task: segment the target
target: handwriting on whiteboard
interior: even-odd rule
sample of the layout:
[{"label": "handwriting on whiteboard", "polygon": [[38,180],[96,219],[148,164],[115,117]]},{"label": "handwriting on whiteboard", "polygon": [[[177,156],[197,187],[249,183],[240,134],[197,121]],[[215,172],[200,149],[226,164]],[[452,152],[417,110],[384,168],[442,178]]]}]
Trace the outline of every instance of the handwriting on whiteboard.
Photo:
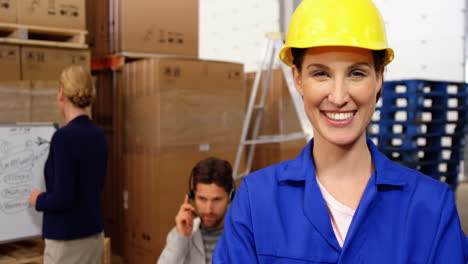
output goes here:
[{"label": "handwriting on whiteboard", "polygon": [[[40,137],[34,139],[30,139],[21,144],[16,145],[5,140],[0,140],[0,211],[6,214],[15,214],[25,210],[29,207],[29,195],[33,187],[33,170],[37,163],[44,160],[49,150],[50,142]],[[28,127],[10,128],[9,136],[27,135],[32,131]]]}]

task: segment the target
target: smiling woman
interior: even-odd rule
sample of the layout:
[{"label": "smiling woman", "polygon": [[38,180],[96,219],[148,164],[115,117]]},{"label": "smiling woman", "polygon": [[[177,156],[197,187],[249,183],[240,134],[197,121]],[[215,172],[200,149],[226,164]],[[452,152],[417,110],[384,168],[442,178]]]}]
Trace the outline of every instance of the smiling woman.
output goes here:
[{"label": "smiling woman", "polygon": [[338,145],[349,145],[359,141],[365,145],[365,130],[375,108],[376,103],[375,99],[382,86],[382,70],[376,71],[374,65],[372,52],[366,49],[350,47],[315,47],[307,50],[302,65],[293,67],[293,74],[296,88],[304,99],[305,111],[313,125],[316,144],[327,142]]},{"label": "smiling woman", "polygon": [[292,17],[285,44],[279,55],[285,64],[291,66],[296,90],[302,95],[305,111],[314,129],[314,137],[297,158],[255,172],[245,177],[225,218],[225,230],[216,249],[212,263],[457,263],[466,263],[468,248],[465,235],[461,229],[452,191],[448,186],[416,171],[397,165],[385,157],[366,136],[366,129],[373,114],[382,89],[385,66],[392,61],[394,53],[387,43],[384,24],[379,12],[371,0],[303,0]]}]

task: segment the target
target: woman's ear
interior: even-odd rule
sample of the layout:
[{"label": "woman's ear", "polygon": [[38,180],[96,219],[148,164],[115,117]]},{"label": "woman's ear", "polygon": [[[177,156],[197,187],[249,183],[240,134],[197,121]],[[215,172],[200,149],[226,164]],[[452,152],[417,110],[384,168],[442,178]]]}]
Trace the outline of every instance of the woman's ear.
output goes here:
[{"label": "woman's ear", "polygon": [[380,99],[383,88],[383,68],[377,75],[377,85],[376,98],[376,102]]},{"label": "woman's ear", "polygon": [[57,100],[60,102],[64,101],[65,97],[62,87],[61,89],[60,87],[57,95]]},{"label": "woman's ear", "polygon": [[296,66],[292,66],[292,72],[294,84],[296,89],[301,96],[303,96],[303,90],[302,85],[301,74],[297,67]]}]

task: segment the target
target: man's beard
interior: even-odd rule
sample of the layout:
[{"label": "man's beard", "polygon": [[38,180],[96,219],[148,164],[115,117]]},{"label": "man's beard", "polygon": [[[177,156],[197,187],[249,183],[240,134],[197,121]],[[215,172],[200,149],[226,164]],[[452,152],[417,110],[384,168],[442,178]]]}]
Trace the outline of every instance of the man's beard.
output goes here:
[{"label": "man's beard", "polygon": [[[214,215],[200,214],[201,224],[204,229],[217,229],[223,220],[223,217],[218,217],[220,216]],[[216,219],[213,221],[205,221],[204,218],[205,216],[213,217]]]}]

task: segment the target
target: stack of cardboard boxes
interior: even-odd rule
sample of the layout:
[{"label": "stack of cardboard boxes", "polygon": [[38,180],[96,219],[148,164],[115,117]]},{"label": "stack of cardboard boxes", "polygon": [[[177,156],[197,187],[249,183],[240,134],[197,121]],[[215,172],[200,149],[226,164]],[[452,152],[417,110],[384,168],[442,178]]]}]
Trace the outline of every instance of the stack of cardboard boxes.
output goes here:
[{"label": "stack of cardboard boxes", "polygon": [[[85,0],[0,0],[0,123],[31,122],[55,122],[62,126],[65,122],[63,116],[56,104],[56,96],[59,88],[58,77],[63,68],[73,64],[78,64],[89,68],[90,62],[90,50],[82,49],[83,45],[75,45],[68,43],[62,45],[61,41],[66,39],[70,36],[69,32],[85,32]],[[42,263],[43,244],[41,239],[13,242],[0,245],[0,263]],[[60,46],[67,46],[70,48],[64,48]]]},{"label": "stack of cardboard boxes", "polygon": [[245,110],[246,94],[242,64],[225,62],[200,60],[198,56],[198,1],[174,0],[116,0],[94,1],[89,0],[88,20],[90,35],[89,41],[93,57],[122,56],[128,61],[119,71],[97,71],[98,100],[93,106],[93,117],[105,130],[112,149],[104,196],[105,231],[112,237],[114,253],[123,255],[129,263],[155,263],[165,244],[167,234],[174,225],[174,218],[188,188],[188,180],[192,167],[203,158],[215,156],[229,160],[233,165],[239,142]]},{"label": "stack of cardboard boxes", "polygon": [[[90,53],[88,49],[74,48],[60,48],[61,37],[68,37],[67,31],[86,31],[85,16],[85,0],[57,0],[53,1],[37,0],[1,0],[0,7],[0,97],[4,99],[0,102],[1,122],[56,122],[62,125],[65,121],[56,106],[55,100],[58,87],[58,78],[62,69],[73,64],[89,67],[90,63]],[[41,39],[42,45],[37,45],[37,39]],[[61,36],[64,31],[66,36]],[[32,27],[36,31],[30,31]]]},{"label": "stack of cardboard boxes", "polygon": [[[0,74],[0,81],[37,80],[56,80],[61,70],[65,67],[71,64],[78,64],[88,66],[90,59],[89,51],[80,49],[48,47],[29,45],[14,45],[15,41],[18,37],[7,29],[7,26],[15,25],[21,28],[26,35],[22,37],[27,40],[35,40],[43,38],[47,39],[55,35],[54,43],[58,42],[60,35],[53,33],[56,29],[67,30],[86,30],[85,15],[85,0],[56,0],[52,1],[38,0],[2,0],[0,6],[0,32],[3,33],[0,42],[0,67],[2,74]],[[28,28],[32,26],[35,27],[40,27],[43,35],[28,32]]]},{"label": "stack of cardboard boxes", "polygon": [[124,189],[126,196],[123,224],[128,230],[124,229],[124,239],[130,246],[128,255],[132,263],[153,263],[164,246],[167,233],[174,225],[174,217],[188,189],[188,177],[193,166],[201,159],[214,156],[228,160],[233,164],[239,140],[244,112],[245,91],[243,90],[242,65],[220,62],[173,59],[164,58],[127,64],[124,69],[126,75],[121,88],[120,119],[121,144],[118,153],[124,172]]}]

